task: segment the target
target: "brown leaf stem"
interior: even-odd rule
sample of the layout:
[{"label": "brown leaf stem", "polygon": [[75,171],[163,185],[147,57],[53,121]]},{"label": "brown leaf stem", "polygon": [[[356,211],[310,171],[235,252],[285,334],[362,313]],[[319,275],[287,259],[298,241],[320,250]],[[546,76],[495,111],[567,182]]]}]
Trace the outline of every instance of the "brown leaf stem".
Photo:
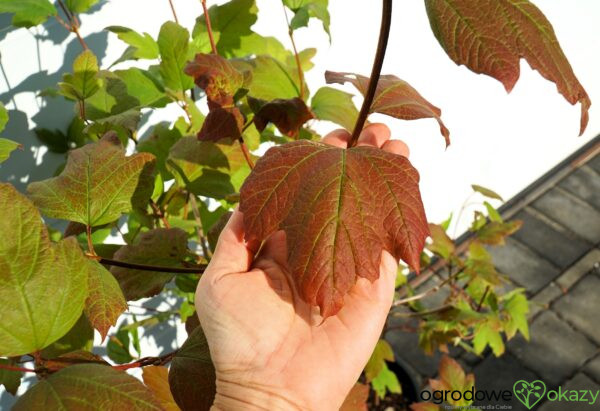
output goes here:
[{"label": "brown leaf stem", "polygon": [[168,0],[174,19],[177,24],[179,24],[178,18],[173,4],[172,0]]},{"label": "brown leaf stem", "polygon": [[88,252],[93,256],[97,255],[96,254],[93,245],[93,243],[91,235],[91,226],[87,225],[86,226],[86,233],[88,248]]},{"label": "brown leaf stem", "polygon": [[205,258],[211,258],[211,253],[207,246],[207,241],[203,231],[203,228],[197,203],[196,198],[194,194],[188,191],[189,198],[189,202],[191,205],[192,211],[197,225],[196,226],[198,241],[202,249],[203,254]]},{"label": "brown leaf stem", "polygon": [[248,149],[242,137],[241,136],[238,140],[239,143],[244,156],[247,163],[251,170],[254,168],[254,164],[252,160]]},{"label": "brown leaf stem", "polygon": [[21,367],[9,365],[7,364],[0,364],[0,369],[1,369],[18,372],[32,372],[36,373],[39,372],[35,369]]},{"label": "brown leaf stem", "polygon": [[66,6],[64,4],[62,0],[58,0],[59,7],[61,8],[67,19],[69,23],[67,27],[70,31],[74,33],[84,50],[88,50],[89,49],[87,45],[79,32],[79,22],[75,15],[70,13]]},{"label": "brown leaf stem", "polygon": [[296,45],[293,33],[293,29],[291,27],[289,19],[285,5],[282,0],[283,11],[286,21],[288,28],[288,34],[290,38],[294,54],[297,67],[299,83],[299,95],[300,99],[304,100],[304,75]]},{"label": "brown leaf stem", "polygon": [[352,147],[356,144],[370,111],[371,106],[374,98],[382,68],[388,42],[391,25],[392,15],[392,0],[383,0],[381,27],[378,44],[367,91],[357,120],[348,147]]},{"label": "brown leaf stem", "polygon": [[213,54],[218,54],[216,46],[213,35],[211,22],[206,2],[206,0],[201,0],[204,15],[207,28],[207,30],[212,51]]},{"label": "brown leaf stem", "polygon": [[461,274],[465,269],[458,271],[452,275],[447,278],[437,285],[419,294],[408,297],[394,301],[393,306],[397,306],[406,304],[410,302],[416,301],[424,298],[440,290],[443,286],[452,281]]},{"label": "brown leaf stem", "polygon": [[155,214],[160,218],[163,223],[164,227],[168,229],[170,228],[170,225],[165,215],[158,205],[151,199],[150,200],[150,205]]}]

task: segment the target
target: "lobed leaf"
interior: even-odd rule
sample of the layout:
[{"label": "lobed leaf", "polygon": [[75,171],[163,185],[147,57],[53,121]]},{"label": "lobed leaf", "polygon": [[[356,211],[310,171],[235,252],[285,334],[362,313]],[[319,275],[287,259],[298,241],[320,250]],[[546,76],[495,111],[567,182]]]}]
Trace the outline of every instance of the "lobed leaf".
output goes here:
[{"label": "lobed leaf", "polygon": [[193,78],[197,86],[204,90],[208,99],[213,103],[223,106],[228,106],[233,104],[233,97],[236,93],[244,84],[244,77],[227,59],[215,54],[196,54],[195,58],[185,66],[185,73]]},{"label": "lobed leaf", "polygon": [[157,43],[149,34],[145,32],[141,34],[129,28],[121,26],[110,26],[105,29],[113,33],[117,34],[118,38],[130,46],[123,54],[114,64],[132,59],[155,59],[159,57],[159,48]]},{"label": "lobed leaf", "polygon": [[216,372],[210,356],[208,344],[201,327],[197,326],[172,360],[169,372],[169,382],[172,394],[179,407],[184,411],[210,410],[216,394]]},{"label": "lobed leaf", "polygon": [[121,214],[130,211],[134,205],[145,205],[153,189],[154,156],[148,153],[140,153],[126,158],[124,150],[114,135],[108,134],[101,140],[70,152],[64,169],[58,177],[30,184],[27,191],[38,208],[47,216],[77,222],[91,226],[97,226],[109,223],[119,218]]},{"label": "lobed leaf", "polygon": [[[184,259],[187,255],[187,234],[179,228],[157,228],[141,234],[135,244],[122,246],[113,256],[115,260],[127,262],[168,267],[181,267]],[[135,300],[145,297],[150,297],[159,293],[167,282],[173,278],[173,274],[138,270],[121,267],[113,266],[110,271],[116,278],[127,300]]]},{"label": "lobed leaf", "polygon": [[49,0],[0,0],[0,13],[13,13],[12,24],[17,27],[30,27],[35,26],[44,22],[51,16],[56,15],[57,10]]},{"label": "lobed leaf", "polygon": [[464,65],[476,73],[488,75],[500,81],[508,92],[512,90],[520,75],[520,59],[524,58],[534,70],[538,70],[543,77],[555,83],[559,91],[570,104],[581,103],[580,135],[585,131],[589,118],[588,111],[592,102],[585,90],[576,77],[558,42],[552,26],[542,12],[528,0],[424,0],[433,33],[450,58],[458,65]]},{"label": "lobed leaf", "polygon": [[191,78],[183,72],[189,57],[189,32],[185,28],[174,22],[168,21],[161,26],[157,42],[158,44],[161,59],[159,68],[165,87],[175,92],[181,92],[193,88],[193,82]]},{"label": "lobed leaf", "polygon": [[59,90],[62,95],[70,99],[82,101],[94,95],[100,89],[100,83],[97,77],[99,69],[97,59],[93,52],[89,50],[85,50],[74,60],[73,67],[73,73],[68,73],[63,75],[63,81],[58,83]]},{"label": "lobed leaf", "polygon": [[415,270],[419,270],[419,256],[423,248],[428,229],[418,187],[419,175],[406,158],[371,147],[356,147],[346,150],[314,142],[303,140],[272,148],[261,158],[241,189],[240,209],[243,213],[247,240],[263,240],[277,230],[285,230],[287,237],[289,265],[300,295],[311,304],[320,306],[322,316],[327,317],[333,315],[341,309],[345,295],[360,276],[373,281],[378,278],[382,250],[387,250],[396,258],[402,258]]},{"label": "lobed leaf", "polygon": [[15,403],[13,410],[20,411],[39,409],[73,410],[84,411],[92,410],[99,411],[109,409],[152,410],[161,411],[161,407],[150,391],[139,381],[134,377],[105,365],[93,364],[81,364],[68,367],[40,381],[31,388]]},{"label": "lobed leaf", "polygon": [[284,0],[284,4],[294,12],[294,15],[290,23],[291,28],[295,30],[296,29],[308,26],[309,18],[316,18],[320,20],[326,33],[330,36],[330,32],[329,28],[330,24],[330,17],[328,9],[328,0]]},{"label": "lobed leaf", "polygon": [[80,317],[87,294],[87,281],[86,260],[75,238],[69,238],[56,243],[51,243],[48,233],[37,210],[30,201],[11,185],[6,183],[0,183],[0,207],[4,213],[4,218],[0,219],[0,299],[0,316],[3,320],[0,326],[0,356],[18,356],[40,350],[57,340],[67,333]]},{"label": "lobed leaf", "polygon": [[[441,120],[441,110],[426,100],[411,86],[406,82],[393,75],[382,75],[379,80],[373,102],[371,106],[370,112],[385,114],[399,119],[408,120],[413,120],[425,118],[435,118],[440,127],[440,133],[444,136],[447,147],[450,143],[449,131]],[[349,73],[338,73],[327,71],[325,75],[327,83],[336,83],[343,84],[350,81],[364,96],[368,88],[369,78],[357,74]]]},{"label": "lobed leaf", "polygon": [[368,383],[378,376],[383,369],[387,367],[385,361],[394,361],[394,354],[392,349],[388,342],[384,339],[380,339],[377,343],[373,352],[366,365],[364,370],[366,379],[367,379]]},{"label": "lobed leaf", "polygon": [[109,271],[96,261],[90,260],[88,263],[89,270],[88,275],[88,287],[89,293],[85,305],[84,311],[93,327],[98,330],[103,341],[106,336],[110,327],[116,325],[117,320],[122,313],[127,309],[127,304],[117,281]]}]

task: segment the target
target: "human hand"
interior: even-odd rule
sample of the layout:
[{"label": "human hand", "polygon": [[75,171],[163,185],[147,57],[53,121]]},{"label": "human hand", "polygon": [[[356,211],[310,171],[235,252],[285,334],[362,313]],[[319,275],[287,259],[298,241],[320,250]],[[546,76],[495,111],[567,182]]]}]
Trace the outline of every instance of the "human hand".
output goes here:
[{"label": "human hand", "polygon": [[[196,295],[196,306],[202,327],[206,336],[216,371],[217,392],[213,408],[226,410],[277,409],[337,410],[360,375],[378,340],[392,302],[398,262],[385,250],[382,254],[379,279],[372,283],[361,277],[345,298],[344,306],[336,315],[323,320],[317,307],[311,306],[299,297],[287,266],[287,251],[284,231],[276,232],[268,238],[256,256],[260,244],[249,244],[244,241],[243,214],[236,209],[220,236],[214,255],[199,283]],[[408,156],[408,148],[402,141],[390,140],[390,131],[384,124],[373,124],[363,129],[357,145],[370,145],[401,155]],[[346,130],[337,130],[326,136],[322,142],[345,148],[351,136]]]}]

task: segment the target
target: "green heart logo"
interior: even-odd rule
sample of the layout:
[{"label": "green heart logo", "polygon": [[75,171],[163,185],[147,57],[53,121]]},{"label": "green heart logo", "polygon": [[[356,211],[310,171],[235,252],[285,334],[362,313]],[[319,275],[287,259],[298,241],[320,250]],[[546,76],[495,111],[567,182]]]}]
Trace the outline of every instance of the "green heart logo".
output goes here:
[{"label": "green heart logo", "polygon": [[544,382],[540,380],[536,380],[531,383],[523,380],[518,380],[513,386],[513,391],[517,399],[526,406],[530,410],[543,398],[546,391],[546,386]]}]

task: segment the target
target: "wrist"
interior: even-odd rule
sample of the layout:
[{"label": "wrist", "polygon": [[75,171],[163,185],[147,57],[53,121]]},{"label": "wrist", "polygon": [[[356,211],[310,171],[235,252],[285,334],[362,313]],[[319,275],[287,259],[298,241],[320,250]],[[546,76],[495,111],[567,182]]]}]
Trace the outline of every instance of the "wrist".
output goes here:
[{"label": "wrist", "polygon": [[216,411],[223,411],[246,410],[250,411],[261,410],[277,411],[280,410],[306,410],[309,408],[304,406],[290,396],[268,387],[253,387],[229,381],[224,381],[217,378],[217,392],[211,410]]}]

